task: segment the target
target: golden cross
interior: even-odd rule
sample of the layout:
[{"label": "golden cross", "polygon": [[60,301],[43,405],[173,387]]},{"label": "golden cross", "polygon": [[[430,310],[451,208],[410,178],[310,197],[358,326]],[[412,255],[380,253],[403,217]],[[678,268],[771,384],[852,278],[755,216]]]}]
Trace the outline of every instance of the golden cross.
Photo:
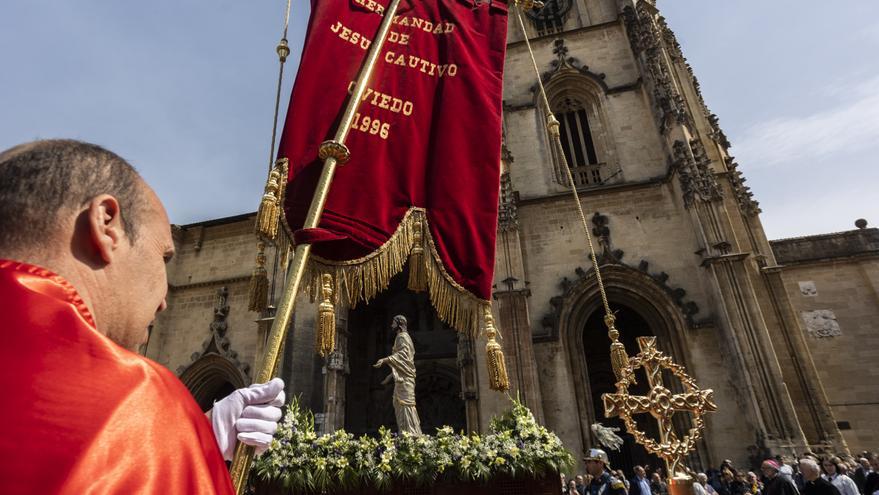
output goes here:
[{"label": "golden cross", "polygon": [[[685,369],[656,349],[656,337],[638,337],[640,353],[629,360],[624,376],[634,376],[634,371],[639,368],[644,368],[651,391],[645,396],[630,395],[628,391],[629,380],[621,380],[617,382],[617,394],[602,394],[606,417],[619,416],[624,422],[628,430],[647,451],[663,458],[667,462],[670,476],[674,476],[680,462],[695,447],[695,443],[701,435],[704,424],[702,417],[704,413],[716,411],[717,407],[714,403],[712,389],[700,390],[693,379],[687,375]],[[645,433],[639,430],[632,415],[649,413],[659,422],[660,430],[659,442],[647,437]],[[675,433],[672,419],[675,412],[689,412],[693,414],[693,426],[683,438],[679,438]],[[662,382],[662,369],[667,369],[683,383],[685,393],[673,394]]]}]

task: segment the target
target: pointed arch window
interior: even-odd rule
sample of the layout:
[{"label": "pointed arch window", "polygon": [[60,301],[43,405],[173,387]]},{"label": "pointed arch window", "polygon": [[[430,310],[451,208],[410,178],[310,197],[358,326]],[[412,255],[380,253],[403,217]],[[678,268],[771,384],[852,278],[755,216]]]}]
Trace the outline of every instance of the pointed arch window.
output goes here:
[{"label": "pointed arch window", "polygon": [[[566,95],[556,106],[555,112],[560,125],[560,137],[565,160],[570,168],[576,185],[581,186],[599,185],[602,181],[600,163],[586,106],[581,101]],[[561,183],[568,183],[564,170],[559,170]]]}]

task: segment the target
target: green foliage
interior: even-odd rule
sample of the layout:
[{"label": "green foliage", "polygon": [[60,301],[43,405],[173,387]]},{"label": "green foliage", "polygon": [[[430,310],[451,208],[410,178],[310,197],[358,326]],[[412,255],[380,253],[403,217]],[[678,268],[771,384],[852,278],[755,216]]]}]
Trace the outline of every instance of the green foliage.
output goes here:
[{"label": "green foliage", "polygon": [[342,430],[326,435],[317,435],[314,430],[314,417],[295,400],[289,405],[270,449],[254,462],[255,474],[264,480],[279,484],[292,491],[350,490],[370,486],[383,490],[389,489],[397,480],[413,481],[420,485],[432,483],[439,479],[453,481],[486,481],[497,476],[524,477],[535,478],[571,469],[574,463],[571,453],[566,450],[557,436],[536,422],[531,412],[520,402],[513,399],[511,410],[492,420],[489,435],[455,433],[450,427],[440,428],[435,436],[392,433],[382,427],[377,438],[365,436],[357,438]]}]

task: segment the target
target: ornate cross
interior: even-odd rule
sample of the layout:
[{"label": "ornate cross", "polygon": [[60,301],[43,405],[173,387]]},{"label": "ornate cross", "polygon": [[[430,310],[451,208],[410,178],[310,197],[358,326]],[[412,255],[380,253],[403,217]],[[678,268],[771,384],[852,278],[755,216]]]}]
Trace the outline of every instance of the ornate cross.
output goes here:
[{"label": "ornate cross", "polygon": [[[674,477],[679,465],[686,455],[694,449],[696,442],[701,436],[704,426],[703,413],[716,411],[717,407],[713,400],[713,390],[700,390],[693,379],[687,375],[683,366],[676,363],[657,349],[655,337],[638,337],[640,353],[629,359],[623,376],[634,377],[634,371],[639,368],[644,368],[650,388],[648,396],[630,395],[628,389],[630,382],[627,378],[617,381],[617,394],[602,394],[606,417],[620,416],[627,429],[647,451],[664,459],[670,475]],[[632,415],[650,413],[660,424],[660,438],[658,442],[639,430]],[[680,438],[675,433],[672,419],[675,412],[690,412],[693,416],[693,425],[687,434]],[[683,383],[684,393],[674,394],[663,384],[662,375],[663,368],[668,370]]]}]

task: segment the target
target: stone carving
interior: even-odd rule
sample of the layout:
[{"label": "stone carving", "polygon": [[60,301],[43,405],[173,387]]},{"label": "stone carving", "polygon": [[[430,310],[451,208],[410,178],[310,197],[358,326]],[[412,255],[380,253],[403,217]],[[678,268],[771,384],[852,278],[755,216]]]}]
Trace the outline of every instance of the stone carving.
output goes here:
[{"label": "stone carving", "polygon": [[[534,342],[545,342],[557,340],[559,335],[559,324],[562,310],[567,301],[573,298],[581,285],[590,281],[592,269],[586,270],[579,266],[575,271],[576,278],[572,280],[565,276],[559,283],[561,294],[550,298],[551,311],[544,315],[541,321],[541,329],[535,331],[532,338]],[[668,294],[674,303],[680,310],[689,325],[695,329],[711,322],[709,321],[696,321],[695,316],[700,310],[696,302],[684,300],[687,294],[685,289],[668,285],[669,274],[662,272],[655,274],[649,274],[649,263],[645,260],[641,260],[637,269],[618,260],[614,263],[606,263],[600,259],[601,265],[614,265],[642,273],[647,275]],[[618,250],[616,252],[621,258],[624,253]]]},{"label": "stone carving", "polygon": [[326,365],[327,370],[343,372],[345,374],[349,374],[350,370],[348,356],[337,347],[334,351],[329,354]]},{"label": "stone carving", "polygon": [[249,377],[250,365],[239,361],[237,352],[231,349],[231,344],[226,335],[228,328],[227,320],[230,310],[228,303],[228,287],[222,287],[217,291],[213,310],[214,314],[213,321],[209,324],[210,334],[207,339],[203,342],[201,351],[193,353],[189,364],[178,367],[177,374],[181,374],[193,363],[210,354],[218,355],[232,362],[242,373],[245,377]]},{"label": "stone carving", "polygon": [[836,317],[832,310],[814,310],[812,311],[804,311],[801,314],[805,323],[807,332],[813,337],[818,338],[825,338],[829,337],[840,336],[842,333]]},{"label": "stone carving", "polygon": [[733,157],[726,158],[726,165],[729,172],[729,179],[732,190],[739,207],[744,214],[750,216],[754,216],[762,212],[759,206],[759,204],[754,198],[751,189],[745,185],[745,177],[738,168],[738,166]]},{"label": "stone carving", "polygon": [[[603,73],[597,73],[590,71],[589,67],[581,63],[577,58],[568,56],[569,50],[565,44],[565,39],[555,39],[553,45],[553,54],[557,57],[550,62],[551,70],[541,73],[541,79],[545,83],[549,82],[553,77],[562,72],[568,71],[572,71],[588,77],[598,84],[605,91],[609,90],[605,81],[606,75]],[[535,93],[539,90],[536,84],[530,89]]]},{"label": "stone carving", "polygon": [[698,200],[708,202],[722,199],[722,190],[713,172],[710,168],[710,161],[700,140],[694,138],[688,145],[682,141],[676,141],[673,146],[674,160],[674,167],[676,167],[683,192],[684,201],[687,208],[693,207]]},{"label": "stone carving", "polygon": [[498,218],[498,229],[502,232],[506,232],[518,229],[518,192],[513,190],[512,183],[509,172],[504,172],[501,174]]},{"label": "stone carving", "polygon": [[663,40],[669,36],[673,39],[673,34],[665,25],[666,34],[663,30],[664,20],[657,21],[654,8],[641,2],[636,10],[628,7],[622,12],[632,48],[636,56],[643,55],[642,63],[653,87],[653,95],[654,103],[659,111],[658,116],[660,129],[663,134],[667,133],[672,124],[687,125],[691,124],[690,116],[684,98],[675,83],[663,54],[667,51]]},{"label": "stone carving", "polygon": [[818,293],[815,283],[812,281],[800,281],[798,283],[800,292],[802,296],[807,297],[817,297]]},{"label": "stone carving", "polygon": [[592,222],[594,226],[592,232],[602,250],[599,261],[603,264],[620,263],[624,253],[621,249],[613,250],[611,244],[610,237],[609,218],[597,212],[592,216]]},{"label": "stone carving", "polygon": [[375,363],[374,367],[379,368],[387,364],[391,369],[391,373],[381,384],[386,385],[394,381],[393,403],[398,430],[402,433],[406,432],[417,435],[421,435],[420,421],[417,413],[415,389],[416,385],[416,370],[414,362],[415,348],[407,329],[407,319],[401,315],[393,317],[392,328],[397,333],[391,355],[380,359]]}]

